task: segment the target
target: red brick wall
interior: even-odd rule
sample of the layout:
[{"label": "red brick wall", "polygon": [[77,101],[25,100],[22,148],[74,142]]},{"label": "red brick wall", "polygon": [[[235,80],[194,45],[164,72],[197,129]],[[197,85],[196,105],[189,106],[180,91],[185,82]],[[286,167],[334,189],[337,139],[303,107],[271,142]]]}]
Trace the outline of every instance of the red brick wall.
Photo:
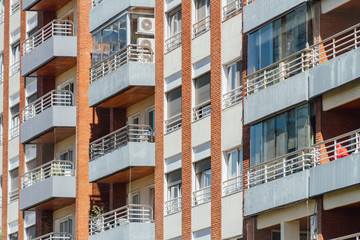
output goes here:
[{"label": "red brick wall", "polygon": [[[53,211],[43,211],[40,210],[36,211],[36,235],[37,237],[40,236],[53,232]],[[19,235],[20,233],[20,228],[19,230]],[[18,238],[21,239],[25,239],[23,238]]]},{"label": "red brick wall", "polygon": [[110,109],[108,108],[103,108],[97,107],[99,108],[94,108],[90,110],[92,113],[92,120],[90,125],[91,127],[91,133],[90,142],[97,140],[97,139],[110,133]]},{"label": "red brick wall", "polygon": [[156,131],[155,144],[155,172],[154,176],[155,186],[155,192],[156,196],[155,201],[155,239],[164,239],[164,108],[164,38],[164,0],[156,0],[155,14],[156,20],[155,36],[156,40],[155,47],[156,51],[155,60],[155,85],[156,83],[155,92],[155,127]]},{"label": "red brick wall", "polygon": [[126,109],[122,108],[111,108],[110,111],[110,132],[112,132],[126,125]]},{"label": "red brick wall", "polygon": [[37,79],[37,96],[38,98],[55,89],[55,79],[46,77],[40,77],[38,78]]}]

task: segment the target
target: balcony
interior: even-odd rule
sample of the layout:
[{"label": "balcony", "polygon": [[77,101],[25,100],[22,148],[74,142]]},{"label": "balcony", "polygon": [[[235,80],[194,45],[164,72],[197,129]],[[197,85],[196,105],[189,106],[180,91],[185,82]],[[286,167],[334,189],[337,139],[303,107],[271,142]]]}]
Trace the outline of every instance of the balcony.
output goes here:
[{"label": "balcony", "polygon": [[193,122],[197,121],[208,116],[210,116],[211,112],[211,101],[209,100],[205,102],[194,107],[193,110]]},{"label": "balcony", "polygon": [[223,7],[223,20],[226,20],[234,16],[242,11],[242,1],[240,0],[235,0],[231,2],[230,3]]},{"label": "balcony", "polygon": [[181,46],[182,42],[182,33],[180,32],[176,34],[165,40],[165,53],[171,52],[172,51],[177,48]]},{"label": "balcony", "polygon": [[51,232],[53,233],[46,234],[36,238],[33,239],[35,240],[72,240],[73,238],[71,234],[69,233],[57,233]]},{"label": "balcony", "polygon": [[208,16],[200,20],[194,24],[193,25],[193,38],[195,38],[201,35],[210,30],[210,16]]},{"label": "balcony", "polygon": [[90,69],[89,102],[89,107],[118,107],[125,108],[144,99],[153,95],[154,94],[155,78],[155,64],[153,60],[153,52],[151,48],[145,46],[135,45],[129,45],[102,61],[92,66]]},{"label": "balcony", "polygon": [[310,147],[294,152],[247,169],[247,174],[245,196],[245,215],[250,215],[311,197],[315,197],[326,193],[355,185],[360,183],[357,170],[360,168],[360,129],[359,129],[314,145]]},{"label": "balcony", "polygon": [[59,9],[63,7],[71,1],[72,0],[22,0],[22,10],[25,11],[44,11],[55,12],[59,10]]},{"label": "balcony", "polygon": [[21,176],[20,205],[20,210],[56,210],[74,203],[76,195],[76,186],[75,167],[71,161],[53,160],[38,167],[22,175]]},{"label": "balcony", "polygon": [[153,221],[153,211],[151,207],[146,205],[139,205],[132,204],[125,206],[106,213],[96,217],[89,219],[89,231],[90,235],[88,239],[91,240],[124,239],[124,240],[137,239],[151,240],[155,239],[155,225]]},{"label": "balcony", "polygon": [[155,161],[155,148],[152,130],[150,126],[144,125],[127,125],[91,143],[90,144],[89,182],[101,182],[110,183],[119,182],[126,183],[140,178],[152,173],[154,171]]},{"label": "balcony", "polygon": [[178,198],[174,198],[165,202],[165,215],[168,215],[180,212],[182,211],[182,197],[176,197]]},{"label": "balcony", "polygon": [[349,235],[336,238],[330,239],[333,240],[360,240],[360,233],[357,233]]},{"label": "balcony", "polygon": [[210,186],[194,191],[193,194],[193,206],[195,206],[206,203],[211,201],[211,186]]},{"label": "balcony", "polygon": [[53,20],[23,42],[23,55],[21,59],[22,64],[21,73],[23,77],[56,77],[75,66],[76,65],[77,47],[77,38],[74,33],[73,24],[71,21],[63,20]]},{"label": "balcony", "polygon": [[179,129],[182,127],[182,114],[180,113],[165,120],[165,134],[170,133]]},{"label": "balcony", "polygon": [[232,106],[242,102],[242,86],[239,87],[234,89],[223,95],[223,109],[228,108]]},{"label": "balcony", "polygon": [[241,191],[243,190],[243,176],[241,175],[234,178],[226,180],[223,183],[223,196],[227,196]]},{"label": "balcony", "polygon": [[[75,134],[76,120],[76,108],[74,105],[74,98],[72,92],[64,90],[53,90],[22,109],[21,139],[21,143],[25,144],[30,143],[52,143],[61,141]],[[62,130],[57,132],[56,130]]]}]

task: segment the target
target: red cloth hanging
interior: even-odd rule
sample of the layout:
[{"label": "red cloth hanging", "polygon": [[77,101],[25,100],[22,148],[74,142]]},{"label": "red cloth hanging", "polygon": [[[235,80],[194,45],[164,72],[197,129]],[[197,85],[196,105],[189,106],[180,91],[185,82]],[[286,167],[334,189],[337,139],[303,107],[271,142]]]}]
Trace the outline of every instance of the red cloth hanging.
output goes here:
[{"label": "red cloth hanging", "polygon": [[336,152],[336,159],[334,155],[332,158],[332,160],[339,159],[337,158],[342,158],[348,156],[349,156],[348,149],[346,147],[342,147],[341,143],[340,145],[339,143],[336,148],[335,154]]}]

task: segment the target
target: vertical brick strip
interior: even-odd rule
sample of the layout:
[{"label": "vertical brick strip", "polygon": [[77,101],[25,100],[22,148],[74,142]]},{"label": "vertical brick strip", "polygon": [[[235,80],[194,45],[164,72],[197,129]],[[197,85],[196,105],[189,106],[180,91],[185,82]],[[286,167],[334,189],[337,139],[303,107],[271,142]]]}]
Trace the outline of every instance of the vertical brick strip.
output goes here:
[{"label": "vertical brick strip", "polygon": [[90,205],[89,197],[91,193],[91,185],[88,181],[89,148],[91,115],[92,110],[88,105],[88,89],[90,72],[89,71],[91,64],[90,54],[91,50],[91,35],[89,32],[89,19],[90,1],[86,0],[78,0],[77,3],[77,79],[76,97],[77,109],[77,125],[76,136],[77,146],[76,156],[77,163],[76,196],[76,217],[75,236],[77,240],[87,240],[89,234],[88,221],[88,217]]},{"label": "vertical brick strip", "polygon": [[7,239],[7,230],[8,196],[8,147],[9,115],[9,72],[10,58],[9,60],[10,52],[9,54],[10,48],[9,46],[10,42],[10,35],[9,31],[10,23],[10,1],[4,1],[4,52],[3,50],[4,58],[4,68],[3,91],[3,146],[2,165],[3,163],[2,174],[2,221],[2,228],[1,230],[5,238]]},{"label": "vertical brick strip", "polygon": [[222,120],[222,100],[221,73],[222,69],[221,60],[221,29],[222,25],[221,10],[221,0],[212,0],[211,3],[211,175],[212,173],[211,182],[211,237],[213,240],[222,239],[222,194],[222,141],[221,137],[222,131],[221,132]]},{"label": "vertical brick strip", "polygon": [[192,239],[192,153],[191,132],[191,128],[192,86],[192,65],[191,61],[192,51],[191,47],[192,45],[192,1],[182,1],[182,239]]},{"label": "vertical brick strip", "polygon": [[163,226],[164,216],[164,0],[156,0],[155,14],[156,18],[156,25],[155,36],[156,40],[155,47],[156,51],[155,60],[155,69],[156,67],[155,76],[156,81],[155,88],[155,126],[156,132],[155,143],[156,141],[155,149],[156,155],[155,159],[156,163],[155,172],[155,191],[156,195],[155,202],[155,239],[164,239],[164,230]]},{"label": "vertical brick strip", "polygon": [[[25,145],[21,144],[21,132],[20,130],[19,137],[19,192],[21,188],[21,175],[25,173]],[[22,11],[22,1],[20,1],[20,11],[21,15],[20,22],[20,43],[21,41],[20,49],[21,57],[23,53],[23,46],[22,42],[26,39],[26,11]],[[19,118],[20,116],[20,123],[22,118],[22,113],[21,109],[24,107],[26,103],[25,98],[25,78],[20,76],[20,102],[19,106],[20,112]],[[19,210],[18,214],[18,239],[25,239],[24,222],[24,217],[23,212]],[[21,72],[21,64],[20,66],[20,74]],[[19,203],[18,201],[20,210],[20,200]]]}]

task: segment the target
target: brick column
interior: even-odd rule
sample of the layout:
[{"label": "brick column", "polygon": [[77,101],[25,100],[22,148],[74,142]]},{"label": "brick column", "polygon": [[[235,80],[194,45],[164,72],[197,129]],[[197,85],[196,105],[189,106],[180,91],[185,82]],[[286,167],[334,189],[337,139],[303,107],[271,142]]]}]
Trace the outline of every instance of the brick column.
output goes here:
[{"label": "brick column", "polygon": [[91,184],[89,184],[88,172],[89,154],[90,130],[92,111],[88,104],[88,92],[89,78],[90,74],[89,69],[91,65],[90,52],[91,54],[91,44],[92,40],[89,31],[89,18],[90,2],[87,0],[77,0],[77,26],[82,26],[77,28],[77,85],[76,89],[77,117],[77,123],[76,136],[77,146],[76,156],[77,163],[76,196],[76,213],[75,238],[78,240],[87,240],[89,235],[89,230],[88,225],[90,204],[89,197],[91,193]]},{"label": "brick column", "polygon": [[222,0],[212,0],[211,3],[211,176],[211,238],[215,240],[222,239],[222,163],[222,119],[222,80],[221,43],[222,12],[221,10]]},{"label": "brick column", "polygon": [[10,18],[10,1],[4,1],[4,52],[3,50],[4,58],[4,67],[3,90],[3,134],[2,138],[3,142],[2,162],[3,166],[2,171],[2,206],[2,228],[1,230],[5,238],[7,239],[7,224],[8,202],[8,147],[9,115],[9,72],[10,58],[9,60],[10,52],[9,54],[10,46],[9,48],[10,40],[10,28],[9,30],[10,24],[9,22]]},{"label": "brick column", "polygon": [[155,192],[156,196],[155,201],[155,239],[164,239],[164,0],[156,0],[155,15],[156,26],[155,33],[156,42],[155,45],[156,52],[155,59],[155,97],[155,127],[156,131],[155,144],[155,173],[154,177],[155,185]]},{"label": "brick column", "polygon": [[191,127],[192,121],[191,116],[192,100],[192,64],[191,60],[192,52],[192,1],[183,1],[182,4],[182,73],[182,239],[192,239],[192,156]]}]

